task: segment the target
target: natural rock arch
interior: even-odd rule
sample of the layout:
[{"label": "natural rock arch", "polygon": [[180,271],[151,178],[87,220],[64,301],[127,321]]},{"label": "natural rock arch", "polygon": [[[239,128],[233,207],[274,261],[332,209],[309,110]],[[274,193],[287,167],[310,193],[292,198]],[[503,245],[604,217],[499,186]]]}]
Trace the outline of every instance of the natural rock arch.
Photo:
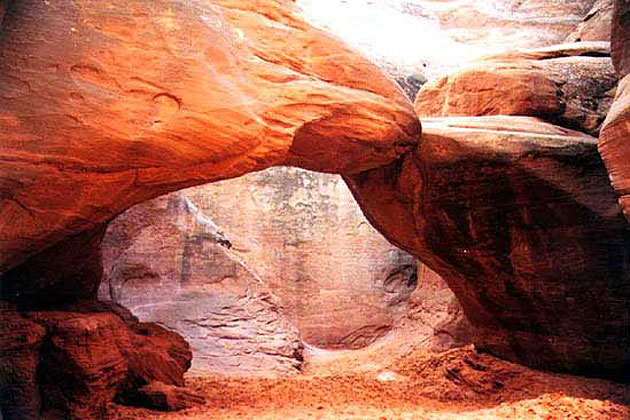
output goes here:
[{"label": "natural rock arch", "polygon": [[[446,277],[476,328],[479,347],[509,359],[544,368],[611,376],[628,371],[628,341],[623,299],[628,295],[628,235],[592,138],[530,119],[466,121],[433,121],[420,149],[414,150],[421,127],[403,93],[374,66],[331,37],[301,21],[291,1],[241,2],[237,0],[133,2],[112,1],[46,2],[27,0],[8,3],[0,36],[0,264],[2,300],[7,301],[3,331],[25,331],[22,341],[2,343],[12,352],[6,367],[22,388],[8,404],[27,404],[25,418],[39,410],[36,373],[39,347],[58,356],[80,348],[72,339],[81,328],[90,329],[95,347],[102,347],[109,337],[116,342],[115,373],[108,384],[90,383],[96,403],[60,386],[59,395],[70,415],[87,418],[113,396],[111,388],[122,383],[132,388],[157,379],[179,385],[191,356],[183,344],[158,329],[135,323],[132,331],[116,335],[125,325],[110,313],[85,320],[62,312],[40,314],[36,309],[94,298],[100,277],[99,243],[106,223],[131,205],[188,186],[219,180],[282,164],[344,174],[372,222],[395,243],[414,253]],[[542,266],[527,265],[528,251],[545,251],[544,242],[586,246],[570,248],[580,259],[547,258]],[[156,349],[168,378],[159,377],[133,348]],[[568,223],[559,240],[548,235],[545,216]],[[626,138],[627,130],[617,132],[604,124],[604,137]],[[478,135],[498,137],[491,147],[483,146]],[[43,340],[53,332],[62,336],[61,344]],[[33,310],[26,320],[15,308]],[[499,126],[515,126],[507,136]],[[48,372],[48,386],[58,371]],[[625,50],[617,41],[612,52]],[[562,270],[576,274],[567,279]],[[487,203],[496,198],[496,209]]]},{"label": "natural rock arch", "polygon": [[132,205],[184,187],[220,180],[277,165],[290,165],[334,173],[352,173],[386,164],[416,144],[421,127],[403,92],[373,65],[329,35],[302,22],[292,1],[178,1],[140,2],[114,1],[46,2],[31,0],[8,3],[0,37],[0,286],[2,347],[0,392],[2,415],[7,418],[37,418],[41,411],[68,418],[96,418],[112,397],[137,402],[157,391],[170,393],[183,404],[197,399],[176,388],[150,385],[156,382],[179,387],[192,358],[186,342],[155,325],[139,323],[121,308],[103,306],[94,301],[102,273],[100,244],[106,223]]},{"label": "natural rock arch", "polygon": [[[47,269],[61,250],[73,261],[72,248],[87,249],[85,241],[99,241],[103,225],[130,206],[176,189],[237,176],[274,165],[288,164],[326,172],[351,173],[388,163],[416,143],[421,127],[402,92],[373,65],[325,33],[301,21],[291,1],[250,3],[229,1],[197,2],[103,2],[55,3],[28,1],[9,4],[2,31],[0,73],[2,166],[0,216],[0,272],[5,273],[3,280],[3,299],[23,301],[36,299],[37,281],[69,298],[78,293],[75,286],[64,287],[72,276],[95,276],[86,269],[57,267],[56,274]],[[29,259],[26,270],[14,268]]]}]

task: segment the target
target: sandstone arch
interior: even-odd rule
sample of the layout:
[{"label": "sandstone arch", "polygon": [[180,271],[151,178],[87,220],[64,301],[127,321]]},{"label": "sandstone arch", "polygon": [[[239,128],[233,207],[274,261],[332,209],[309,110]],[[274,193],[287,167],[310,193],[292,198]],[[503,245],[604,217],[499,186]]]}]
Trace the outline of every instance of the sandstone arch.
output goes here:
[{"label": "sandstone arch", "polygon": [[[16,269],[3,277],[3,290],[11,300],[32,300],[39,281],[69,298],[76,290],[64,292],[62,284],[75,274],[59,267],[56,274],[45,272],[57,245],[66,250],[86,235],[98,242],[102,226],[131,205],[183,187],[220,180],[284,163],[327,172],[352,173],[387,163],[415,144],[421,128],[402,92],[373,65],[330,36],[302,22],[292,1],[272,2],[204,1],[186,2],[166,1],[154,2],[16,2],[9,4],[2,31],[0,73],[0,142],[2,146],[0,197],[0,272],[5,273],[30,258],[28,271]],[[48,256],[32,256],[48,248]],[[28,291],[18,285],[29,282]]]}]

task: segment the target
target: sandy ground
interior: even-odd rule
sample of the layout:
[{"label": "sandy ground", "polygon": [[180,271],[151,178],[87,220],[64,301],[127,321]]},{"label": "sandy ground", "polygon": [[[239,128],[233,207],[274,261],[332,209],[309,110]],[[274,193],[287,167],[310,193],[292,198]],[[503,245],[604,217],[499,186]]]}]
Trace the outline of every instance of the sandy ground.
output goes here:
[{"label": "sandy ground", "polygon": [[110,404],[108,415],[109,419],[154,419],[167,420],[200,419],[436,419],[585,419],[611,419],[630,420],[630,387],[601,380],[538,372],[476,352],[472,346],[432,355],[423,350],[408,350],[404,353],[391,342],[363,351],[332,352],[311,350],[304,372],[299,375],[270,378],[189,377],[186,382],[189,387],[206,397],[205,405],[173,413],[159,412]]}]

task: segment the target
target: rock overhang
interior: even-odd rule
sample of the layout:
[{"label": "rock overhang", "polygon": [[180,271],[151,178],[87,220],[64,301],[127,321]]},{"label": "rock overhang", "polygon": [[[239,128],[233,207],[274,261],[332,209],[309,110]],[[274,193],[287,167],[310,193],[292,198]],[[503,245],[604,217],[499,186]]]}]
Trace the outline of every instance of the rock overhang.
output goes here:
[{"label": "rock overhang", "polygon": [[334,37],[303,22],[293,1],[251,3],[225,0],[186,2],[167,0],[152,3],[112,1],[106,4],[97,2],[54,3],[29,1],[10,5],[3,30],[2,53],[4,58],[0,66],[2,168],[0,215],[0,273],[25,261],[29,256],[81,232],[103,224],[132,205],[181,188],[233,177],[277,165],[287,164],[331,173],[354,173],[387,164],[416,144],[422,127],[402,91],[373,64]]}]

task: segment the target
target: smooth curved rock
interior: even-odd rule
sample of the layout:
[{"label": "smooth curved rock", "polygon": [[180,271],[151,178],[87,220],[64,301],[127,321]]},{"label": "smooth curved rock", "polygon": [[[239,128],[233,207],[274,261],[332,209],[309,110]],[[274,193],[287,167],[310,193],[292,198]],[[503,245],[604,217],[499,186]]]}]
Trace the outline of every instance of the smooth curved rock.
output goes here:
[{"label": "smooth curved rock", "polygon": [[619,0],[615,4],[615,10],[613,22],[612,47],[613,62],[621,79],[615,100],[602,128],[599,145],[600,152],[606,164],[613,185],[620,196],[620,204],[624,207],[626,216],[630,222],[630,2]]},{"label": "smooth curved rock", "polygon": [[590,11],[586,15],[576,29],[567,37],[566,42],[595,41],[610,41],[611,33],[611,27],[613,11],[613,0],[597,0]]},{"label": "smooth curved rock", "polygon": [[595,138],[525,117],[479,117],[467,118],[423,119],[424,132],[420,148],[393,164],[346,178],[369,220],[393,242],[412,253],[443,277],[455,293],[475,331],[475,344],[481,349],[510,360],[539,368],[622,379],[630,367],[627,300],[630,296],[630,230],[624,220],[599,155]]},{"label": "smooth curved rock", "polygon": [[489,57],[473,63],[462,69],[423,86],[416,98],[415,105],[416,111],[420,117],[505,115],[536,116],[565,127],[577,129],[596,136],[613,100],[617,80],[610,58],[609,44],[604,42],[591,42],[559,45],[540,49],[510,52]]},{"label": "smooth curved rock", "polygon": [[421,127],[402,91],[372,64],[329,35],[303,22],[294,3],[290,0],[253,2],[226,0],[195,2],[164,0],[150,2],[113,0],[109,1],[49,2],[30,0],[10,3],[3,25],[0,54],[0,274],[46,248],[107,221],[134,204],[177,189],[236,176],[273,165],[290,164],[321,171],[352,173],[385,164],[415,144]]}]

